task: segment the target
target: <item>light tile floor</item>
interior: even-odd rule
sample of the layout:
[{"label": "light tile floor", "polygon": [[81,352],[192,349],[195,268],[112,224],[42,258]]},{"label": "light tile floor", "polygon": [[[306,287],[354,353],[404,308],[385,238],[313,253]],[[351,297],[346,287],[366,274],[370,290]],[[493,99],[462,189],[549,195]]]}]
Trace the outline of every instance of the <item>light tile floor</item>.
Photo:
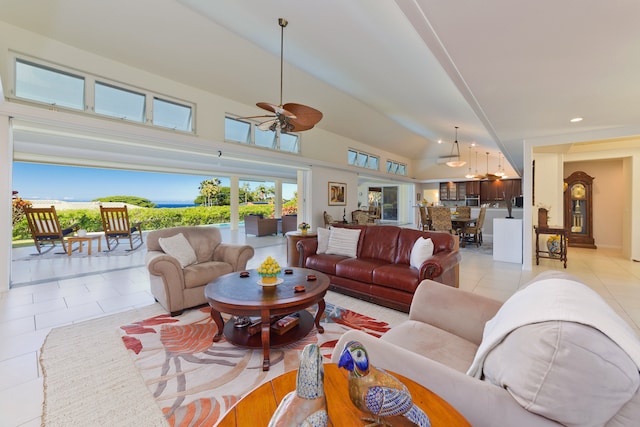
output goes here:
[{"label": "light tile floor", "polygon": [[[144,266],[144,255],[147,250],[143,247],[128,256],[108,256],[81,258],[62,255],[55,259],[34,259],[30,261],[13,261],[12,266],[12,289],[0,295],[0,427],[39,426],[43,399],[43,381],[38,359],[41,346],[51,328],[155,303],[149,291],[148,274]],[[622,258],[619,252],[605,249],[594,250],[570,248],[567,272],[578,277],[601,295],[634,329],[640,333],[640,264]],[[520,265],[493,261],[491,255],[480,253],[472,248],[462,249],[463,258],[460,270],[460,288],[504,301],[539,272],[550,269],[562,270],[562,263],[552,260],[543,260],[531,271],[522,271]],[[254,268],[268,255],[274,256],[282,265],[286,264],[286,242],[283,236],[245,237],[243,230],[235,232],[222,228],[224,241],[251,244],[256,248],[256,254],[247,267]],[[393,324],[406,318],[406,314],[365,303],[332,292],[326,299],[342,306],[346,306]],[[14,249],[14,259],[35,252],[34,247]]]}]

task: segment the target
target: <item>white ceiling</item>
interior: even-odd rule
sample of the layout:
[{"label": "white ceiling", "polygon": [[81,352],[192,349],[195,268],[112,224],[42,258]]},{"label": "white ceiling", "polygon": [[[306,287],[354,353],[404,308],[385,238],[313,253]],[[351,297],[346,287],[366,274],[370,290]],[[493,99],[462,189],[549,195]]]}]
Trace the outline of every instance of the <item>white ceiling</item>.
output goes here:
[{"label": "white ceiling", "polygon": [[[457,125],[462,156],[466,158],[470,141],[480,144],[480,172],[484,172],[484,151],[501,152],[520,175],[523,169],[523,140],[560,144],[639,134],[640,124],[640,27],[640,2],[629,0],[539,0],[531,3],[508,0],[153,0],[0,0],[1,20],[94,53],[247,104],[279,101],[280,16],[290,21],[285,31],[284,102],[298,102],[317,108],[325,114],[318,127],[419,161],[423,174],[432,179],[448,178],[452,170],[435,164],[438,157],[450,154],[451,144],[437,145],[436,139],[452,140]],[[576,125],[568,121],[577,115],[585,119]]]}]

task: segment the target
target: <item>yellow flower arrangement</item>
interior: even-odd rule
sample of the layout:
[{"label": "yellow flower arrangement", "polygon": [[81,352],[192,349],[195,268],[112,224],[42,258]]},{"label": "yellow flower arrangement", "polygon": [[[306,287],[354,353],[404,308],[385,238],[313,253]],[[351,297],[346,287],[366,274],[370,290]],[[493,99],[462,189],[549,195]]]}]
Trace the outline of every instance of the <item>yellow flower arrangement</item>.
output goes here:
[{"label": "yellow flower arrangement", "polygon": [[268,256],[257,269],[258,274],[262,277],[262,283],[275,283],[277,280],[277,274],[281,273],[281,268],[276,260],[270,256]]}]

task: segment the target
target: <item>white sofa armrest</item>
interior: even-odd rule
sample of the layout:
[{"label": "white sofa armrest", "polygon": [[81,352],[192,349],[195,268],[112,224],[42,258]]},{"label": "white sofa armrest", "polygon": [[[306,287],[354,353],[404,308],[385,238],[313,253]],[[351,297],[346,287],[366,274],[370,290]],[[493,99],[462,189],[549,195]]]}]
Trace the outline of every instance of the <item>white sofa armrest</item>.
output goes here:
[{"label": "white sofa armrest", "polygon": [[370,362],[376,367],[392,371],[411,379],[435,393],[448,402],[475,427],[515,426],[522,427],[536,427],[559,426],[559,424],[529,412],[522,408],[509,394],[506,390],[489,383],[473,378],[432,360],[357,330],[351,330],[342,335],[333,352],[331,361],[336,364],[344,347],[351,340],[360,341],[368,351]]},{"label": "white sofa armrest", "polygon": [[409,319],[423,322],[439,328],[479,345],[481,341],[485,323],[495,316],[502,303],[499,301],[465,291],[430,280],[423,280],[417,288],[410,308]]}]

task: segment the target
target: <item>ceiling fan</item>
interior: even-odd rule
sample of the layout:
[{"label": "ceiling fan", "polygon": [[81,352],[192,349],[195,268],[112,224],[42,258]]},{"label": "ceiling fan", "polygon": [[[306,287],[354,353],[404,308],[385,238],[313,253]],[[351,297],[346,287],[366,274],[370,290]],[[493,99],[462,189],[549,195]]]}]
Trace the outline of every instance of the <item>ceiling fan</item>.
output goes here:
[{"label": "ceiling fan", "polygon": [[278,22],[281,28],[280,65],[280,103],[276,105],[266,102],[257,102],[257,106],[275,114],[247,117],[243,117],[247,119],[254,118],[269,118],[258,125],[259,130],[265,130],[278,131],[283,133],[304,131],[312,128],[322,119],[323,113],[311,107],[296,103],[291,103],[283,104],[282,98],[283,88],[283,45],[284,29],[289,22],[283,18],[279,18]]},{"label": "ceiling fan", "polygon": [[501,176],[494,174],[488,172],[489,164],[489,152],[486,152],[487,158],[487,171],[485,175],[483,176],[478,176],[479,179],[482,179],[491,181],[495,181],[501,179]]}]

